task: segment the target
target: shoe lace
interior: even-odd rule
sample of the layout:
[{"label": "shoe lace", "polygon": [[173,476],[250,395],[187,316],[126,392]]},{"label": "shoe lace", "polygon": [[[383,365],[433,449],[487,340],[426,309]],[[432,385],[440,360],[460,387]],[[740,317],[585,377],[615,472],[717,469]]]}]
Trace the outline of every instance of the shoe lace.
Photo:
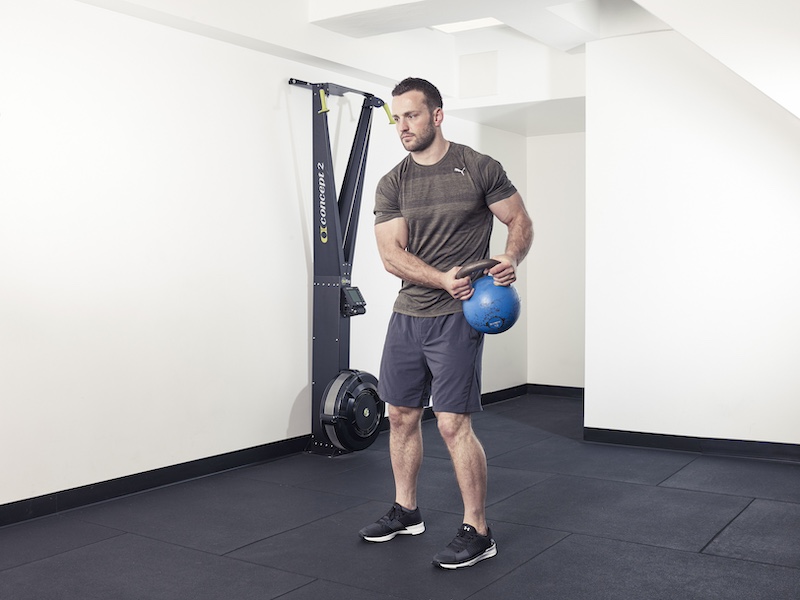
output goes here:
[{"label": "shoe lace", "polygon": [[466,548],[477,536],[477,532],[470,530],[463,526],[458,532],[456,536],[448,546],[450,548],[457,552],[458,552]]},{"label": "shoe lace", "polygon": [[390,509],[387,514],[380,518],[380,522],[388,524],[393,521],[398,519],[402,514],[401,509],[395,503]]}]

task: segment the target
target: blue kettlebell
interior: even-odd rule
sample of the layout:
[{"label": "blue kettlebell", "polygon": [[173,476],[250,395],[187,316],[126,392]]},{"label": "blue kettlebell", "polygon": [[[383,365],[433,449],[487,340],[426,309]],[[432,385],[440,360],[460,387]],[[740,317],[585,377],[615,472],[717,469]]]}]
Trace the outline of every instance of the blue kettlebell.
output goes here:
[{"label": "blue kettlebell", "polygon": [[[512,285],[506,286],[495,286],[490,274],[479,278],[473,282],[474,294],[461,304],[465,318],[472,327],[478,331],[489,334],[496,334],[504,332],[511,328],[519,318],[521,307],[520,299],[517,291]],[[500,263],[493,259],[487,259],[463,266],[456,275],[457,279],[474,273],[494,266]]]}]

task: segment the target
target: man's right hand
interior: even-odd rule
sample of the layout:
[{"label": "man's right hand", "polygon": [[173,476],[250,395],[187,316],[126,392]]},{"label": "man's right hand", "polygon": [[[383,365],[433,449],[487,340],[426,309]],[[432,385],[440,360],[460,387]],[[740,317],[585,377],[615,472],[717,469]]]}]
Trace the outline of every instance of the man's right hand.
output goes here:
[{"label": "man's right hand", "polygon": [[473,295],[474,290],[470,276],[459,278],[455,277],[461,267],[456,266],[443,274],[442,289],[445,289],[453,298],[464,301],[468,300]]}]

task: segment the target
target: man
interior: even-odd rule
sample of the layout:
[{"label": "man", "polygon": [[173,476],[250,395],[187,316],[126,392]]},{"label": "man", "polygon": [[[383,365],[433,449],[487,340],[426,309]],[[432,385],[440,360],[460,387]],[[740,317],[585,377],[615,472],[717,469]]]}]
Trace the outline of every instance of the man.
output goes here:
[{"label": "man", "polygon": [[401,141],[409,155],[380,180],[376,194],[376,240],[385,269],[403,280],[390,322],[380,369],[379,394],[387,404],[390,427],[390,452],[396,490],[395,504],[383,518],[359,531],[362,538],[372,542],[387,542],[399,534],[418,535],[426,530],[415,498],[422,459],[421,418],[431,396],[439,430],[451,455],[464,506],[464,521],[455,539],[432,559],[436,566],[451,569],[470,566],[498,552],[485,518],[487,463],[483,448],[472,429],[471,413],[482,410],[480,384],[483,335],[467,325],[460,304],[474,294],[470,277],[455,278],[460,266],[487,257],[494,216],[509,228],[505,253],[492,257],[500,262],[488,271],[496,285],[508,285],[516,280],[516,268],[528,251],[533,238],[532,225],[520,196],[497,161],[444,138],[441,128],[443,119],[442,98],[435,86],[423,79],[407,78],[393,89],[392,112]]}]

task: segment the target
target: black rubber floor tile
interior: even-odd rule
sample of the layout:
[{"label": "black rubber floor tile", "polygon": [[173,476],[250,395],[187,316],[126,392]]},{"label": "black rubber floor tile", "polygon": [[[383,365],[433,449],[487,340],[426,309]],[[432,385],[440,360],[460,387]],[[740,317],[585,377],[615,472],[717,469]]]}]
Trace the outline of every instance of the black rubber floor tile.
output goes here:
[{"label": "black rubber floor tile", "polygon": [[705,553],[791,567],[800,568],[800,505],[766,500],[756,500],[738,517],[705,549]]},{"label": "black rubber floor tile", "polygon": [[520,436],[524,437],[531,434],[534,434],[543,439],[552,435],[539,429],[530,424],[521,422],[511,414],[507,413],[484,411],[473,416],[473,425],[476,431],[489,430],[498,430],[504,432],[510,436]]},{"label": "black rubber floor tile", "polygon": [[[503,577],[562,538],[565,533],[502,523],[491,524],[498,547],[498,556],[455,572],[440,570],[432,565],[431,558],[454,538],[461,521],[456,515],[429,511],[423,513],[427,531],[417,536],[404,535],[384,543],[367,543],[356,535],[360,528],[377,520],[389,507],[383,503],[368,503],[350,510],[236,551],[229,556],[287,571],[316,577],[408,600],[450,599],[457,600],[468,598],[477,591]],[[325,543],[313,543],[322,539]]]},{"label": "black rubber floor tile", "polygon": [[271,600],[311,582],[312,578],[238,561],[131,535],[118,537],[9,570],[0,572],[0,598],[18,600],[208,600],[232,599],[243,600]]},{"label": "black rubber floor tile", "polygon": [[665,547],[698,552],[748,505],[749,500],[738,497],[670,489],[605,480],[556,475],[510,498],[488,507],[487,514],[491,520],[518,523]]},{"label": "black rubber floor tile", "polygon": [[361,467],[371,462],[384,458],[380,453],[360,452],[355,452],[336,456],[328,456],[305,453],[297,454],[269,462],[228,472],[225,476],[238,477],[243,477],[276,483],[284,485],[296,485],[326,477]]},{"label": "black rubber floor tile", "polygon": [[[387,456],[383,461],[373,462],[368,466],[319,479],[312,483],[303,484],[303,487],[335,494],[351,495],[386,503],[388,508],[395,498],[395,487],[390,461]],[[419,505],[424,508],[460,514],[463,510],[460,493],[450,459],[427,457],[423,461],[419,476],[417,497]],[[488,473],[487,505],[500,501],[542,481],[551,475],[542,473],[528,472],[492,467]]]},{"label": "black rubber floor tile", "polygon": [[582,416],[577,420],[573,415],[565,415],[559,416],[555,415],[539,421],[532,419],[533,423],[542,430],[551,434],[580,441],[584,439],[584,430]]},{"label": "black rubber floor tile", "polygon": [[565,474],[655,485],[664,480],[697,458],[696,454],[659,450],[595,444],[558,437],[551,437],[541,442],[490,459],[490,465],[544,472]]},{"label": "black rubber floor tile", "polygon": [[123,534],[123,532],[74,519],[67,516],[53,516],[0,528],[0,571],[88,545]]},{"label": "black rubber floor tile", "polygon": [[535,598],[552,600],[797,600],[800,587],[800,571],[776,566],[765,565],[610,540],[574,535],[565,539],[491,586],[475,594],[470,600],[524,599]]},{"label": "black rubber floor tile", "polygon": [[341,495],[334,495],[240,477],[223,477],[217,476],[151,491],[88,507],[72,512],[74,516],[82,520],[199,550],[220,554],[359,504],[364,500]]},{"label": "black rubber floor tile", "polygon": [[329,581],[317,580],[303,587],[281,596],[280,600],[406,600],[402,597],[358,588],[359,578],[355,577],[348,586]]},{"label": "black rubber floor tile", "polygon": [[578,398],[532,394],[527,394],[499,402],[484,405],[484,411],[488,412],[507,413],[515,411],[517,415],[523,414],[533,414],[537,416],[542,416],[558,412],[582,415],[583,411],[583,400]]},{"label": "black rubber floor tile", "polygon": [[775,461],[729,457],[702,456],[660,485],[670,487],[706,491],[750,497],[800,503],[800,464]]},{"label": "black rubber floor tile", "polygon": [[364,499],[380,500],[384,499],[390,502],[394,496],[394,482],[389,455],[385,453],[372,453],[379,458],[357,468],[318,477],[314,480],[300,484],[296,487],[339,495],[349,495]]},{"label": "black rubber floor tile", "polygon": [[484,410],[493,414],[497,414],[521,424],[534,427],[550,435],[556,435],[579,440],[583,439],[583,401],[579,399],[559,397],[525,396],[490,405]]},{"label": "black rubber floor tile", "polygon": [[[551,477],[550,474],[531,471],[526,471],[522,472],[515,469],[508,469],[489,465],[488,470],[488,484],[486,505],[489,506],[515,495],[521,491],[529,488]],[[453,480],[455,483],[455,475]]]},{"label": "black rubber floor tile", "polygon": [[504,427],[496,420],[487,419],[476,422],[473,428],[484,449],[488,459],[505,454],[512,451],[527,447],[543,440],[550,438],[552,434],[533,427],[521,425],[512,421],[508,422],[508,427]]}]

